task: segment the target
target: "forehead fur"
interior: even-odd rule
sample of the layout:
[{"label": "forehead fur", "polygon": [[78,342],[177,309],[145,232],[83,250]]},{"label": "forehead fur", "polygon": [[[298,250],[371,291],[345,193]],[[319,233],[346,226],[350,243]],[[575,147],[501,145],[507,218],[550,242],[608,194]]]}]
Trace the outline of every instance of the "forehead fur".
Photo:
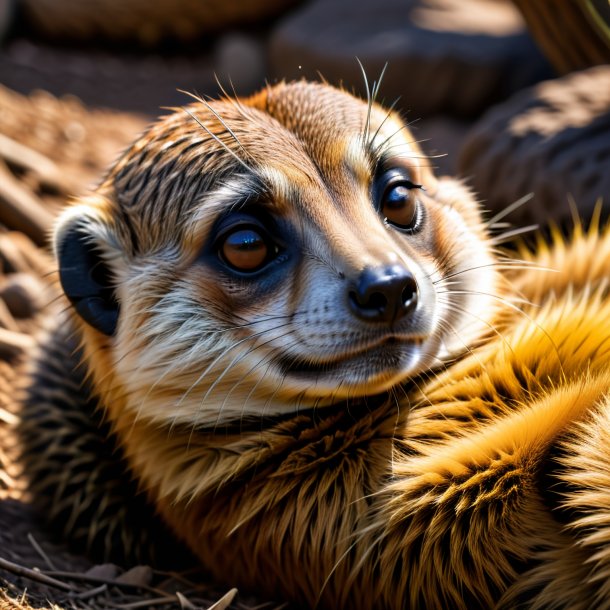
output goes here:
[{"label": "forehead fur", "polygon": [[[129,225],[135,251],[148,250],[176,236],[176,229],[201,202],[205,194],[226,184],[229,177],[239,175],[264,183],[270,175],[284,174],[295,184],[330,183],[341,179],[343,161],[350,147],[354,158],[354,141],[362,143],[357,165],[361,172],[367,160],[363,135],[367,118],[367,105],[348,93],[318,84],[300,82],[269,87],[247,100],[225,100],[195,103],[176,111],[153,126],[125,153],[110,173],[100,190],[118,209],[118,216]],[[372,125],[378,124],[387,114],[374,108]]]}]

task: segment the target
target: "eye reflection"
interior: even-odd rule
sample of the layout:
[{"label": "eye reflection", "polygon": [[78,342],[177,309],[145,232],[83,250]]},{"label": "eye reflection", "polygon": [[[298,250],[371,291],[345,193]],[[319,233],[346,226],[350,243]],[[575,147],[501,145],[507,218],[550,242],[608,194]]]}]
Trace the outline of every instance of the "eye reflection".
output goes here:
[{"label": "eye reflection", "polygon": [[417,199],[412,192],[414,185],[409,188],[406,183],[400,183],[391,186],[384,192],[381,203],[381,213],[389,222],[401,228],[411,228],[416,224],[417,218]]},{"label": "eye reflection", "polygon": [[222,256],[227,263],[237,270],[246,272],[250,271],[254,271],[261,267],[266,261],[269,253],[269,249],[265,240],[259,232],[251,228],[241,228],[227,235],[221,247]]}]

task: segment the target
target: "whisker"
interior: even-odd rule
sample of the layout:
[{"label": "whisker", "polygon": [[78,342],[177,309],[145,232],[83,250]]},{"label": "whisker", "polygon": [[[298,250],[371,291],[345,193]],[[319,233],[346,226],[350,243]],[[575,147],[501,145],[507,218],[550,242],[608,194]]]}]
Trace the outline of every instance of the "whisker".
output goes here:
[{"label": "whisker", "polygon": [[217,136],[213,133],[187,108],[183,106],[182,110],[188,114],[203,130],[219,144],[243,167],[247,170],[248,174],[255,173],[253,169],[248,166],[242,159]]},{"label": "whisker", "polygon": [[368,79],[363,65],[358,57],[355,58],[360,68],[363,77],[367,98],[367,113],[365,121],[364,130],[362,136],[363,143],[366,145],[367,141],[368,142],[370,126],[370,121],[372,105],[372,100],[371,91],[369,87]]},{"label": "whisker", "polygon": [[467,309],[449,301],[450,300],[439,299],[439,302],[449,305],[453,308],[462,313],[470,316],[481,322],[488,327],[491,331],[497,335],[499,339],[503,342],[510,351],[510,352],[514,354],[511,344],[508,341],[504,336],[492,323],[477,315]]},{"label": "whisker", "polygon": [[490,227],[500,220],[504,218],[523,205],[528,202],[533,198],[534,194],[532,192],[527,194],[511,204],[507,206],[502,210],[486,221],[486,226]]},{"label": "whisker", "polygon": [[[264,347],[272,342],[290,335],[290,331],[278,336],[272,337],[267,341],[251,348],[238,359],[235,359],[226,367],[221,376],[222,378],[232,368],[236,366],[242,361],[257,350]],[[219,410],[218,416],[214,428],[215,430],[219,424],[220,418],[223,408],[230,395],[248,376],[252,372],[260,365],[266,363],[265,357],[264,357],[246,372],[238,382],[232,386],[231,390],[226,394],[223,402]],[[267,358],[270,366],[273,360],[272,356],[268,354]],[[215,384],[206,392],[206,396],[212,389]],[[262,378],[256,383],[256,388],[262,380]],[[201,403],[204,404],[205,396]],[[219,378],[214,382],[216,383],[220,378]],[[249,396],[249,398],[252,394],[252,390]],[[281,327],[277,327],[274,331]],[[244,403],[244,409],[246,403]]]},{"label": "whisker", "polygon": [[389,63],[386,61],[376,82],[373,86],[372,97],[373,102],[376,102],[379,91],[386,71],[388,67]]},{"label": "whisker", "polygon": [[513,238],[526,233],[538,230],[540,225],[535,224],[534,225],[530,225],[505,232],[497,236],[492,237],[490,241],[491,245],[497,245],[503,243],[512,239]]},{"label": "whisker", "polygon": [[497,294],[471,290],[455,290],[451,290],[443,291],[439,291],[438,294],[458,294],[463,295],[486,296],[497,300],[509,306],[518,310],[519,312],[524,313],[514,304],[517,303],[533,307],[540,307],[540,305],[531,301],[517,297],[511,297],[510,302],[507,298]]},{"label": "whisker", "polygon": [[[502,270],[512,269],[533,270],[549,272],[558,272],[558,270],[552,268],[539,266],[534,263],[528,264],[527,261],[519,262],[515,264],[511,264],[510,258],[506,260],[488,264],[470,267],[450,274],[432,282],[434,285],[445,282],[447,280],[475,270],[487,268],[496,268]],[[426,277],[430,278],[431,274]]]},{"label": "whisker", "polygon": [[[216,364],[217,364],[231,351],[235,349],[244,343],[253,340],[269,331],[266,328],[253,335],[244,338],[235,343],[232,343],[216,357],[198,377],[189,388],[182,395],[180,399],[175,405],[178,409],[190,394],[207,376]],[[221,374],[214,381],[200,401],[200,407],[202,407],[213,390],[226,374],[235,362],[248,356],[252,350],[249,350],[244,353],[238,353],[230,364],[226,366]],[[283,324],[271,330],[276,330],[289,324]],[[176,422],[178,415],[177,412],[173,422]]]},{"label": "whisker", "polygon": [[[472,291],[447,291],[447,294],[451,293],[455,294],[458,293],[478,295],[488,296],[499,301],[522,316],[539,330],[547,338],[553,349],[558,359],[558,364],[561,374],[565,376],[565,372],[561,360],[559,349],[553,338],[551,336],[543,327],[530,316],[516,305],[505,298],[498,295],[488,293]],[[537,306],[536,304],[525,302],[528,305]],[[524,302],[522,299],[518,299],[517,302]]]},{"label": "whisker", "polygon": [[184,94],[188,96],[202,104],[211,112],[226,130],[230,134],[234,140],[240,147],[244,153],[244,154],[248,155],[248,153],[234,132],[227,124],[215,109],[211,105],[210,103],[201,97],[196,94],[188,92],[184,90],[178,89],[179,92]]},{"label": "whisker", "polygon": [[386,114],[384,118],[380,123],[376,131],[373,135],[369,142],[369,147],[374,142],[383,126],[389,118],[402,96],[398,96],[387,109]]}]

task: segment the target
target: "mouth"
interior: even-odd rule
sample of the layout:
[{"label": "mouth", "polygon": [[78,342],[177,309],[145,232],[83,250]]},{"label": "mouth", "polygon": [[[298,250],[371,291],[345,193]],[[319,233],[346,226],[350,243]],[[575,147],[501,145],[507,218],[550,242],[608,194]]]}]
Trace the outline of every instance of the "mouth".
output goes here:
[{"label": "mouth", "polygon": [[325,380],[335,379],[336,384],[347,384],[347,386],[357,386],[364,383],[371,384],[374,380],[394,378],[401,372],[408,374],[412,372],[414,361],[419,360],[425,338],[413,337],[406,339],[394,337],[389,337],[372,346],[334,358],[330,360],[307,359],[296,356],[283,356],[276,361],[283,375],[303,381],[318,382]]}]

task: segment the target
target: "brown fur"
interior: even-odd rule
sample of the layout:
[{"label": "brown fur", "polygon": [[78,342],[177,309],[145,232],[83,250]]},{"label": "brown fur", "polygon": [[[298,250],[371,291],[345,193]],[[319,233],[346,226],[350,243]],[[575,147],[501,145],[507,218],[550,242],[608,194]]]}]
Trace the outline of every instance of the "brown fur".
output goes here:
[{"label": "brown fur", "polygon": [[[532,266],[495,255],[472,196],[455,181],[434,178],[424,157],[398,119],[373,106],[368,130],[367,105],[327,86],[301,83],[273,87],[248,100],[193,104],[189,110],[204,127],[180,111],[157,124],[124,155],[92,197],[67,211],[57,229],[58,242],[75,220],[82,223],[112,269],[121,310],[117,332],[110,338],[80,323],[90,377],[131,470],[166,522],[220,581],[321,608],[435,608],[516,607],[609,608],[610,484],[607,443],[610,408],[610,303],[607,282],[610,266],[610,232],[578,230],[569,245],[556,235],[551,245],[520,253]],[[273,356],[289,350],[309,352],[314,362],[323,362],[345,335],[342,306],[323,294],[368,266],[388,263],[395,256],[421,270],[422,296],[435,304],[421,326],[422,366],[345,383],[337,372],[300,383],[276,373]],[[272,213],[298,226],[303,255],[283,280],[264,292],[229,280],[198,258],[218,214],[232,204],[230,190],[250,171],[267,182],[264,198]],[[426,230],[408,238],[386,226],[370,204],[370,142],[377,129],[389,155],[410,168],[427,214]],[[259,321],[274,313],[288,318],[291,343]],[[366,370],[368,355],[337,352],[353,370]],[[245,319],[261,330],[262,340],[238,324]],[[313,290],[319,290],[320,308],[309,305]],[[558,273],[540,271],[536,266],[558,268]]]}]

